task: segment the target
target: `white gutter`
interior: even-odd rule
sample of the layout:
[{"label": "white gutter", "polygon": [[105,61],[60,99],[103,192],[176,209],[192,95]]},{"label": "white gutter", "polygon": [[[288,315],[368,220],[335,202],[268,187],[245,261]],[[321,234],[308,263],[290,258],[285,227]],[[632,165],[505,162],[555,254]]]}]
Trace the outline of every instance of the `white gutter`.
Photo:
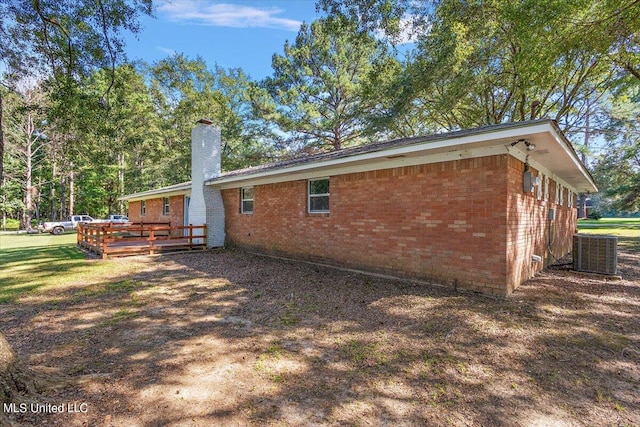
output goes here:
[{"label": "white gutter", "polygon": [[135,201],[144,200],[161,197],[168,197],[178,195],[186,195],[191,193],[191,181],[174,185],[127,195],[118,198],[119,201]]}]

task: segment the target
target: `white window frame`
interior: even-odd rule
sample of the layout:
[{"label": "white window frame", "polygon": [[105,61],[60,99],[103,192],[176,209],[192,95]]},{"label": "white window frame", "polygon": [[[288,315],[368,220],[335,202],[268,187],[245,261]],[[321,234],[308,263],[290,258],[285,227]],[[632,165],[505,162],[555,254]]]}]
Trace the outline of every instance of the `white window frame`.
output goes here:
[{"label": "white window frame", "polygon": [[[244,187],[240,189],[240,210],[242,214],[253,214],[254,210],[254,197],[255,199],[254,187]],[[249,202],[250,201],[251,203],[251,210],[245,209],[245,202]],[[251,197],[249,198],[245,197],[245,190],[251,190]]]},{"label": "white window frame", "polygon": [[[330,208],[326,210],[312,210],[311,206],[311,202],[312,198],[327,197],[329,202],[329,208],[330,206],[330,177],[324,177],[320,178],[308,179],[307,192],[307,201],[308,213],[330,213]],[[327,180],[329,185],[329,193],[317,193],[311,194],[311,186],[313,182],[320,181],[324,181],[322,180]]]},{"label": "white window frame", "polygon": [[573,208],[574,202],[573,204],[574,198],[574,196],[573,191],[569,190],[568,191],[568,206],[569,208]]},{"label": "white window frame", "polygon": [[544,176],[544,201],[549,201],[549,194],[550,180],[548,176]]},{"label": "white window frame", "polygon": [[140,216],[146,216],[146,200],[141,200],[140,211]]},{"label": "white window frame", "polygon": [[564,190],[562,184],[561,184],[557,182],[556,185],[557,192],[556,203],[561,206],[564,204]]},{"label": "white window frame", "polygon": [[170,211],[170,201],[169,197],[163,197],[163,215],[169,215]]},{"label": "white window frame", "polygon": [[543,189],[544,177],[542,173],[539,173],[538,178],[537,193],[537,199],[538,201],[542,200],[543,193]]}]

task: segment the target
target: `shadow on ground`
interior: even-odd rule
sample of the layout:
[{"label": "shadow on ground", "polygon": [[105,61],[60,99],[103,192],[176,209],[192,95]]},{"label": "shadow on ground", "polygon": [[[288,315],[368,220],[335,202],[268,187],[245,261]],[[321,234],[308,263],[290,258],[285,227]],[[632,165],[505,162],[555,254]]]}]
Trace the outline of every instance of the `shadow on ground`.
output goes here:
[{"label": "shadow on ground", "polygon": [[43,365],[76,379],[76,386],[53,391],[42,398],[50,402],[87,402],[88,413],[26,414],[15,415],[24,425],[102,425],[106,426],[243,425],[640,425],[637,397],[640,391],[640,322],[637,315],[640,304],[640,273],[637,253],[621,253],[620,259],[625,281],[612,281],[549,270],[521,287],[513,296],[504,300],[409,282],[382,279],[232,251],[224,251],[114,260],[123,264],[122,274],[67,289],[63,294],[51,291],[18,303],[0,305],[2,328],[16,350],[36,368]]}]

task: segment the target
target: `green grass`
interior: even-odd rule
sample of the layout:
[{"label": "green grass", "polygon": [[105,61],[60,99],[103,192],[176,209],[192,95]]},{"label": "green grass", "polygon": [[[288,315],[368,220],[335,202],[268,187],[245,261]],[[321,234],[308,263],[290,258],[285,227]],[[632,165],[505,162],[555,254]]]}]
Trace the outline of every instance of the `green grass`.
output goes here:
[{"label": "green grass", "polygon": [[618,240],[620,245],[628,247],[635,250],[640,250],[640,218],[603,218],[599,220],[578,220],[578,229],[580,233],[591,234],[598,234],[618,236]]},{"label": "green grass", "polygon": [[636,237],[640,237],[640,219],[614,218],[605,218],[607,219],[595,220],[578,220],[578,229],[581,233],[604,234],[614,235],[631,238]]},{"label": "green grass", "polygon": [[48,234],[31,234],[1,233],[0,239],[0,303],[8,303],[16,301],[22,296],[31,295],[43,290],[53,287],[57,287],[82,280],[86,278],[97,278],[104,277],[105,271],[113,269],[109,263],[89,263],[83,252],[76,247],[76,234],[67,234],[59,236],[55,236]]},{"label": "green grass", "polygon": [[76,245],[76,234],[74,233],[65,234],[57,236],[48,233],[40,234],[19,234],[15,232],[8,232],[4,233],[0,233],[0,255],[6,250],[22,248],[45,247],[52,247],[64,245]]},{"label": "green grass", "polygon": [[[116,273],[117,266],[111,262],[90,263],[76,246],[76,234],[72,233],[56,236],[49,234],[19,234],[14,233],[0,233],[0,304],[13,302],[26,295],[31,295],[58,286],[79,282],[89,285],[83,292],[100,294],[131,287],[131,282],[116,280],[112,283],[105,283],[104,278]],[[640,219],[620,218],[604,218],[600,220],[578,220],[578,232],[585,233],[614,235],[619,237],[619,244],[640,251]],[[296,325],[299,320],[293,306],[288,305],[280,317],[281,322],[286,326]],[[90,281],[97,283],[94,287]],[[309,310],[314,311],[313,305]]]},{"label": "green grass", "polygon": [[603,218],[599,220],[587,219],[581,219],[577,222],[579,227],[605,227],[616,226],[625,227],[640,228],[640,218]]}]

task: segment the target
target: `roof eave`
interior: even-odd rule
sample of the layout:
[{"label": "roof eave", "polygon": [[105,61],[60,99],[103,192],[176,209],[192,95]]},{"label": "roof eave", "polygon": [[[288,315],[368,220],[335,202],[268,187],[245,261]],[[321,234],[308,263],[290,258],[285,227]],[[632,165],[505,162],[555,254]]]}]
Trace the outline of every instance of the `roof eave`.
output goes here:
[{"label": "roof eave", "polygon": [[118,198],[119,201],[127,201],[129,202],[162,197],[168,197],[178,195],[183,195],[190,194],[191,190],[191,181],[182,183],[142,192],[129,194]]},{"label": "roof eave", "polygon": [[[438,138],[414,139],[406,145],[394,146],[341,157],[329,158],[281,167],[269,167],[264,170],[248,171],[238,174],[223,175],[209,180],[204,184],[224,188],[240,186],[244,183],[268,180],[274,182],[280,180],[285,181],[307,176],[315,171],[321,174],[325,171],[360,163],[377,163],[379,168],[380,162],[418,153],[422,155],[438,154],[438,160],[445,153],[459,152],[461,157],[467,157],[466,151],[473,149],[478,153],[483,153],[482,149],[490,147],[506,147],[506,152],[510,152],[508,142],[515,141],[523,136],[549,134],[555,143],[548,146],[571,162],[573,168],[579,175],[573,187],[582,192],[597,192],[597,188],[589,172],[579,159],[574,149],[553,120],[542,120],[479,129],[475,131],[443,134]],[[389,168],[403,162],[387,162]]]},{"label": "roof eave", "polygon": [[561,146],[573,160],[575,166],[581,173],[588,183],[589,184],[580,189],[580,192],[585,193],[594,193],[599,192],[592,175],[580,159],[573,146],[561,130],[555,121],[550,121],[554,136]]}]

